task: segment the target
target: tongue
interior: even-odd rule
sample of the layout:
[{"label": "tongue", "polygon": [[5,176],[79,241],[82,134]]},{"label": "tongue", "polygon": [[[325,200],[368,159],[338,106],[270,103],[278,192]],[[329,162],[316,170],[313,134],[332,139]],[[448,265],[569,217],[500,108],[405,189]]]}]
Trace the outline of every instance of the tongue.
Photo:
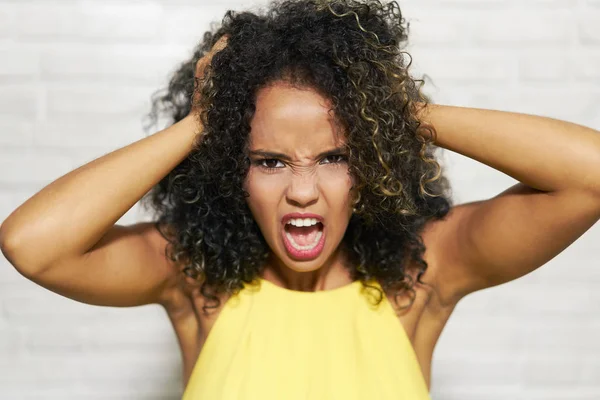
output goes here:
[{"label": "tongue", "polygon": [[289,232],[293,238],[296,244],[303,246],[310,245],[314,243],[316,236],[320,229],[320,223],[312,226],[306,227],[298,227],[291,225],[287,225],[286,228],[287,232]]}]

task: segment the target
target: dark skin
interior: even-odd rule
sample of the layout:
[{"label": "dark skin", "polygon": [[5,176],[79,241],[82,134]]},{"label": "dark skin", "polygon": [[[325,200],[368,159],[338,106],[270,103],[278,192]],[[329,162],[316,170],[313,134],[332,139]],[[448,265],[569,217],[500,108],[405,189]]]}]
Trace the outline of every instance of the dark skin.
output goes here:
[{"label": "dark skin", "polygon": [[[352,283],[345,265],[345,258],[339,246],[352,212],[350,204],[352,181],[343,157],[333,156],[317,159],[316,155],[344,144],[344,136],[331,118],[328,101],[314,90],[293,88],[283,82],[277,82],[257,93],[257,110],[251,124],[250,151],[263,150],[286,154],[291,159],[283,160],[251,155],[252,165],[245,183],[250,196],[247,200],[253,214],[273,252],[265,268],[262,278],[282,287],[294,290],[309,291],[330,290]],[[221,294],[221,305],[206,315],[200,311],[207,301],[199,294],[199,282],[185,277],[185,281],[174,287],[170,292],[167,309],[181,346],[184,360],[184,387],[188,381],[203,344],[228,297]],[[426,384],[430,386],[430,367],[433,348],[454,306],[442,305],[430,286],[416,283],[416,297],[411,307],[397,314],[413,345]],[[322,253],[313,260],[298,262],[289,257],[282,245],[280,220],[283,214],[294,211],[313,212],[326,217],[328,241]],[[428,252],[424,258],[431,266],[434,259]],[[156,236],[158,247],[166,245]],[[408,268],[415,279],[417,269]],[[393,304],[397,300],[388,294],[388,300]],[[422,280],[428,284],[428,276]],[[277,134],[286,131],[286,135]]]},{"label": "dark skin", "polygon": [[[425,285],[415,284],[416,298],[412,306],[398,315],[411,340],[425,378],[429,386],[431,357],[439,335],[457,303],[469,293],[513,280],[536,269],[557,255],[589,229],[600,217],[600,142],[598,132],[575,124],[540,117],[486,110],[420,104],[419,115],[436,128],[436,144],[487,164],[522,181],[493,198],[455,206],[444,220],[430,222],[421,234],[427,250],[423,258],[430,266],[422,278]],[[249,200],[253,213],[275,254],[263,277],[281,286],[296,290],[328,290],[351,282],[343,267],[343,257],[332,245],[315,261],[308,263],[296,263],[287,258],[279,240],[277,218],[294,206],[336,214],[336,225],[345,226],[349,217],[346,199],[350,183],[340,180],[340,185],[322,185],[314,168],[314,155],[333,146],[339,138],[334,127],[326,128],[324,108],[319,110],[316,92],[303,93],[309,101],[305,106],[311,113],[297,120],[285,112],[287,102],[292,103],[292,90],[279,84],[260,96],[261,106],[274,112],[258,114],[253,124],[253,148],[273,148],[290,156],[292,162],[270,161],[269,166],[281,168],[272,177],[256,170],[248,178],[248,188],[255,193]],[[337,244],[344,231],[336,226],[333,238]],[[312,122],[315,126],[320,119],[323,129],[306,129]],[[280,129],[289,132],[283,137],[275,135]],[[282,118],[276,118],[278,107],[282,108]],[[561,149],[570,146],[573,152],[565,153]],[[539,148],[541,142],[553,144]]]},{"label": "dark skin", "polygon": [[[343,152],[318,159],[317,154],[343,146],[344,139],[329,114],[327,101],[314,91],[296,89],[282,82],[258,91],[256,111],[251,124],[250,141],[250,152],[258,150],[281,153],[290,156],[288,160],[251,155],[252,163],[246,181],[246,190],[251,194],[247,201],[250,209],[273,253],[270,262],[266,265],[265,277],[282,286],[301,291],[326,290],[344,285],[352,282],[339,246],[352,214],[350,191],[352,182]],[[310,212],[324,216],[325,249],[313,260],[298,261],[291,258],[284,247],[282,217],[289,212]]]}]

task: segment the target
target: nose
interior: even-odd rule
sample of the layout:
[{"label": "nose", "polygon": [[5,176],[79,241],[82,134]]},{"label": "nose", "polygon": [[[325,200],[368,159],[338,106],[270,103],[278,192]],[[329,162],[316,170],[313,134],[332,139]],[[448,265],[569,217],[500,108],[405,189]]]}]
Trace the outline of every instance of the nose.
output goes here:
[{"label": "nose", "polygon": [[312,205],[319,199],[318,174],[313,171],[304,171],[300,173],[293,173],[287,189],[286,196],[289,201],[300,207],[306,207]]}]

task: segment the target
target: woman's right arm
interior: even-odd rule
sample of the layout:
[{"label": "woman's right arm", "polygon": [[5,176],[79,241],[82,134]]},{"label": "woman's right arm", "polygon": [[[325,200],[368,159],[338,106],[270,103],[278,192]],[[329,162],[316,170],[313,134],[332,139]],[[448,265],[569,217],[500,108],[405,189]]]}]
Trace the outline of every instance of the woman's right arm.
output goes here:
[{"label": "woman's right arm", "polygon": [[5,257],[23,276],[50,290],[75,300],[91,304],[113,306],[134,306],[152,303],[166,304],[169,290],[175,281],[177,271],[164,256],[166,241],[155,228],[153,222],[140,223],[128,226],[115,225],[117,221],[166,175],[188,156],[200,131],[199,119],[191,115],[169,127],[150,136],[107,154],[72,171],[49,184],[12,212],[0,227],[0,246]]}]

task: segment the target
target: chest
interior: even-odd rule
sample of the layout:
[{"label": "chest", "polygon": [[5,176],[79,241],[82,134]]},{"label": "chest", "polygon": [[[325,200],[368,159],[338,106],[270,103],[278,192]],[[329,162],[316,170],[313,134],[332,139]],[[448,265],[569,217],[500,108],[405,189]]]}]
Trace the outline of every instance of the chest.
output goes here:
[{"label": "chest", "polygon": [[[182,355],[183,365],[183,384],[185,388],[204,343],[220,314],[227,297],[220,297],[221,303],[218,308],[210,308],[206,313],[202,311],[206,301],[198,290],[180,292],[177,297],[177,306],[168,314],[176,334]],[[423,287],[415,287],[415,296],[410,307],[401,310],[397,309],[397,317],[411,343],[428,387],[430,383],[431,362],[433,350],[445,323],[447,319],[432,310],[436,308],[431,306],[431,293]],[[396,302],[404,303],[402,299],[395,299],[390,295],[386,293],[387,300],[395,307]]]}]

